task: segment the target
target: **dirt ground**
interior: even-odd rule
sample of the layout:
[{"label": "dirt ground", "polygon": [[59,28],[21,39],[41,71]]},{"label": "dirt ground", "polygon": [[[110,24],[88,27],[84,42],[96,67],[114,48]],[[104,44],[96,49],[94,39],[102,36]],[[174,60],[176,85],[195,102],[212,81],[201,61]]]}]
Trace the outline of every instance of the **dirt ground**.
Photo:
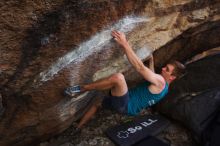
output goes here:
[{"label": "dirt ground", "polygon": [[[61,134],[55,137],[54,137],[47,141],[41,143],[37,146],[92,146],[115,146],[115,144],[106,136],[105,131],[109,128],[124,122],[132,120],[132,119],[136,117],[127,116],[116,113],[116,112],[104,109],[100,109],[95,117],[82,129],[80,133],[75,134],[74,131],[77,122],[73,123],[68,129]],[[173,146],[196,146],[195,142],[191,139],[190,132],[174,121],[170,121],[170,125],[165,129],[158,135],[156,137],[167,143],[169,143]],[[152,114],[146,110],[144,114]],[[158,113],[152,113],[156,115]]]}]

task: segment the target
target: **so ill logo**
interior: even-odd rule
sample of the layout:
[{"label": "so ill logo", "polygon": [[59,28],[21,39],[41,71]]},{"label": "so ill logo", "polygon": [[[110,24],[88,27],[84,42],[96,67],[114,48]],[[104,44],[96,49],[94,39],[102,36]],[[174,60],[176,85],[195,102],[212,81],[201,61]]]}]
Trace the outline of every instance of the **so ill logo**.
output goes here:
[{"label": "so ill logo", "polygon": [[158,121],[157,119],[153,120],[154,119],[148,119],[148,120],[137,124],[137,126],[131,127],[128,128],[128,129],[124,131],[120,131],[117,133],[117,137],[121,139],[121,138],[125,138],[124,139],[129,137],[130,134],[133,134],[137,132],[138,131],[140,131],[157,122]]}]

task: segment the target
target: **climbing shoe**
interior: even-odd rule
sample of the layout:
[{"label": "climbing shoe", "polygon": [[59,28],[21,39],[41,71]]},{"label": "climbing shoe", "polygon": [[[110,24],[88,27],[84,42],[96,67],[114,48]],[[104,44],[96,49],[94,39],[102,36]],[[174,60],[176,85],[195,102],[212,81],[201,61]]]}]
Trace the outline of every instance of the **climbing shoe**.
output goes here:
[{"label": "climbing shoe", "polygon": [[81,89],[79,85],[74,85],[76,86],[72,86],[65,89],[64,94],[68,96],[72,97],[76,95],[76,93],[80,93],[81,91]]}]

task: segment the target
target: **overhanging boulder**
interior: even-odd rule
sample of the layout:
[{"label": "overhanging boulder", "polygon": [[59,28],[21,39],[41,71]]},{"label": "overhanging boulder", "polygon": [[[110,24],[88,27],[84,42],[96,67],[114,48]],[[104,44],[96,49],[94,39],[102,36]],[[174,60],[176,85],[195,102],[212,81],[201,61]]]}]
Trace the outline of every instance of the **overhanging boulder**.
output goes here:
[{"label": "overhanging boulder", "polygon": [[207,57],[195,62],[191,63],[187,65],[187,74],[182,78],[173,83],[171,87],[170,91],[163,101],[156,107],[160,112],[180,122],[192,131],[192,135],[199,141],[201,140],[202,133],[210,122],[214,117],[216,113],[219,109],[220,103],[220,75],[219,77],[220,71],[220,53]]},{"label": "overhanging boulder", "polygon": [[[130,19],[124,23],[123,27],[138,21],[139,23],[135,23],[135,27],[125,27],[129,42],[137,53],[145,60],[149,52],[156,50],[163,52],[161,57],[155,52],[156,65],[160,66],[168,60],[175,59],[177,55],[182,61],[194,54],[212,48],[220,44],[219,39],[215,40],[214,38],[219,38],[219,19],[219,0],[208,1],[184,0],[159,1],[155,0],[149,1],[144,0],[108,1],[72,1],[66,0],[47,3],[43,1],[30,2],[9,0],[0,2],[2,6],[0,11],[2,15],[1,24],[1,39],[0,43],[1,49],[1,71],[0,78],[1,92],[4,111],[0,118],[0,145],[27,145],[31,143],[46,139],[63,131],[70,125],[72,121],[76,120],[91,100],[95,93],[86,93],[81,95],[76,99],[71,99],[63,97],[62,92],[65,87],[75,84],[87,83],[115,72],[124,71],[128,79],[134,78],[130,67],[122,51],[111,39],[109,28],[111,28],[129,16],[129,18],[144,17],[149,21],[144,22],[140,22],[139,19]],[[170,49],[162,47],[176,39],[185,41],[181,44],[188,43],[187,40],[192,40],[187,47],[181,53],[178,45]],[[209,37],[212,41],[206,43],[206,48],[194,47],[193,42],[196,36],[198,45],[205,40],[203,36],[212,33]],[[103,46],[99,42],[99,38],[106,39],[108,43]],[[99,34],[105,34],[107,29],[108,34],[94,39],[91,44],[89,42]],[[81,45],[89,43],[86,47],[79,49]],[[60,67],[58,71],[53,68],[54,65]],[[43,77],[51,77],[47,80]],[[67,56],[69,53],[74,55]],[[190,43],[193,45],[190,49]]]}]

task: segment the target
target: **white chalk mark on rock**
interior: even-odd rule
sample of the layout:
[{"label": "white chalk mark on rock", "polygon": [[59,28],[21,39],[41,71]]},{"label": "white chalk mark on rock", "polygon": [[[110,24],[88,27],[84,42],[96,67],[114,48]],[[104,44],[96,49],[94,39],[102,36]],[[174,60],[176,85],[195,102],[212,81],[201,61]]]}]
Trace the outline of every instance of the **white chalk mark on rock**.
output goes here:
[{"label": "white chalk mark on rock", "polygon": [[101,50],[105,45],[109,44],[111,39],[112,39],[111,32],[113,30],[118,30],[122,32],[126,33],[130,31],[139,23],[143,22],[147,22],[148,20],[147,18],[143,17],[128,16],[120,20],[119,21],[119,22],[112,26],[111,26],[97,34],[92,37],[87,41],[86,41],[79,45],[79,47],[70,52],[64,56],[58,59],[56,63],[55,63],[47,70],[40,73],[40,81],[47,81],[51,79],[52,79],[52,77],[69,64],[73,62],[76,63],[78,63],[84,60],[90,55],[91,55],[96,52]]},{"label": "white chalk mark on rock", "polygon": [[[128,60],[126,56],[127,55],[125,55],[121,57],[116,60],[112,60],[114,61],[110,63],[109,62],[110,66],[108,66],[102,69],[97,71],[93,76],[93,81],[95,81],[109,76],[115,73],[119,72],[123,72],[128,69],[128,68],[132,66],[131,65]],[[135,49],[138,51],[136,51],[136,55],[142,60],[146,59],[148,57],[152,54],[153,50],[151,47],[145,45],[145,46],[139,49]]]}]

